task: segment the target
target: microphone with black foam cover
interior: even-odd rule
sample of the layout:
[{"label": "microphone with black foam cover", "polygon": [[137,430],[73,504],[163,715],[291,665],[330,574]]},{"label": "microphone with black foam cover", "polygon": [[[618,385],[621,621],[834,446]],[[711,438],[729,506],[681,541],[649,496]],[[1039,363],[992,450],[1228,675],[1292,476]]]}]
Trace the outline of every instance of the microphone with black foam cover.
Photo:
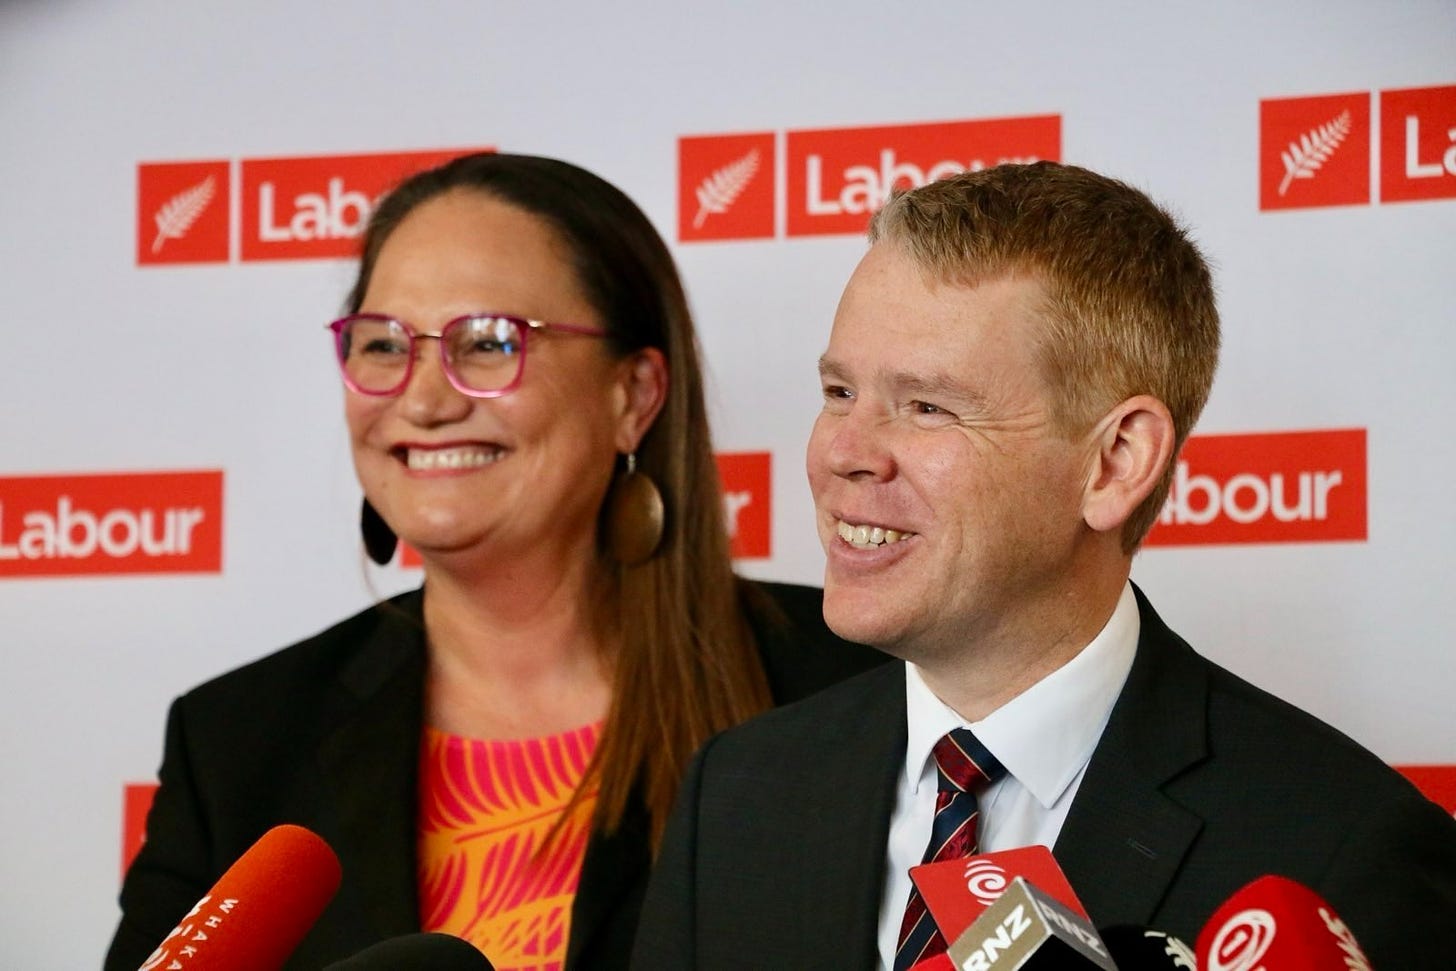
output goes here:
[{"label": "microphone with black foam cover", "polygon": [[1182,940],[1164,932],[1133,925],[1117,925],[1101,929],[1099,934],[1119,971],[1197,971],[1195,954],[1192,948]]},{"label": "microphone with black foam cover", "polygon": [[323,839],[304,827],[288,824],[272,828],[250,847],[217,881],[141,966],[139,971],[274,971],[281,967],[324,910],[339,886],[342,871],[336,855]]},{"label": "microphone with black foam cover", "polygon": [[1198,966],[1205,971],[1371,971],[1371,966],[1349,928],[1316,892],[1293,880],[1273,874],[1258,878],[1237,891],[1210,917],[1197,938]]},{"label": "microphone with black foam cover", "polygon": [[461,939],[444,933],[417,933],[387,939],[369,947],[346,959],[328,965],[323,971],[494,971],[493,965],[476,947]]},{"label": "microphone with black foam cover", "polygon": [[967,971],[1080,971],[1094,969],[1118,971],[1105,946],[1089,921],[1030,883],[1025,877],[1016,876],[1004,892],[949,946],[947,954],[953,967]]}]

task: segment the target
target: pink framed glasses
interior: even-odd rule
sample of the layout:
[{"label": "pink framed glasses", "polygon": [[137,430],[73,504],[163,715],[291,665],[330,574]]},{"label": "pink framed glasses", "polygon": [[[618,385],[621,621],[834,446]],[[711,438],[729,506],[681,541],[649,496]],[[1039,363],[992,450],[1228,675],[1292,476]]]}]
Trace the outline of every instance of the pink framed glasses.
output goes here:
[{"label": "pink framed glasses", "polygon": [[417,331],[406,322],[381,314],[360,313],[347,316],[327,325],[334,335],[335,350],[343,379],[350,391],[371,396],[396,396],[404,390],[413,372],[418,339],[431,338],[439,341],[443,371],[453,387],[465,395],[480,398],[500,397],[517,389],[523,377],[529,334],[534,331],[555,331],[589,337],[607,337],[606,329],[548,322],[491,312],[464,315],[448,321],[437,334]]}]

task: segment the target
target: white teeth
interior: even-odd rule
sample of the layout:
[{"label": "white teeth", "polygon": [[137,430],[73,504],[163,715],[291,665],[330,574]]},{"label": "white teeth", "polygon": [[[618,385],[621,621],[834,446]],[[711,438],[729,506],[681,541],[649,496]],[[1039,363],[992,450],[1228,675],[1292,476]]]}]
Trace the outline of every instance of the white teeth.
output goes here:
[{"label": "white teeth", "polygon": [[408,449],[407,454],[407,465],[409,469],[419,471],[428,471],[440,469],[464,469],[481,467],[499,459],[503,453],[502,449],[470,446],[445,449]]},{"label": "white teeth", "polygon": [[908,538],[916,534],[877,526],[853,525],[841,520],[837,524],[838,535],[847,543],[860,549],[872,549]]}]

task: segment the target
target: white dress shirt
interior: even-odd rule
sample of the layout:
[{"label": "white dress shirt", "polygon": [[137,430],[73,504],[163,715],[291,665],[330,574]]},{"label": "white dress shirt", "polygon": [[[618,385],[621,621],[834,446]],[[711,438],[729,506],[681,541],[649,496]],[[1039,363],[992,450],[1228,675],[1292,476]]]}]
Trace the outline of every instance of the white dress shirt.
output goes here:
[{"label": "white dress shirt", "polygon": [[951,729],[967,726],[1008,771],[979,798],[979,852],[990,852],[1036,844],[1052,847],[1064,821],[1089,760],[1132,665],[1141,623],[1132,588],[1128,583],[1104,629],[1070,661],[980,721],[969,724],[929,690],[915,665],[906,663],[907,739],[905,770],[900,778],[887,844],[887,875],[881,903],[878,940],[882,971],[892,970],[899,931],[912,884],[908,870],[921,862],[931,833],[938,782],[931,749]]}]

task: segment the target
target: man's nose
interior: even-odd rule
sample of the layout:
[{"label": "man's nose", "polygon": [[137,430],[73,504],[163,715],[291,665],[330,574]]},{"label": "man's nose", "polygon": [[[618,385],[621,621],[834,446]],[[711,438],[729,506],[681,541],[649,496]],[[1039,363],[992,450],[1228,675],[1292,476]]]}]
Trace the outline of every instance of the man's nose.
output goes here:
[{"label": "man's nose", "polygon": [[887,416],[876,414],[865,402],[855,402],[845,414],[822,414],[816,424],[811,443],[811,463],[817,462],[823,470],[841,478],[883,480],[893,476],[895,467],[892,446],[892,430]]}]

